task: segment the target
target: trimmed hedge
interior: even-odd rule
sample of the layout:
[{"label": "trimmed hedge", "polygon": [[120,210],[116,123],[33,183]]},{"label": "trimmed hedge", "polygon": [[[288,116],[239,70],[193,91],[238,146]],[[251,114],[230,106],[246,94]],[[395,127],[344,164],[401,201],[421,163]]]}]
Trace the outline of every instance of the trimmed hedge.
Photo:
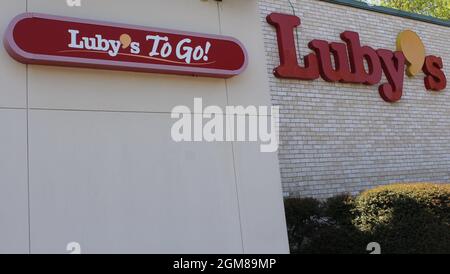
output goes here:
[{"label": "trimmed hedge", "polygon": [[362,193],[355,197],[348,195],[340,195],[321,202],[311,198],[289,198],[285,200],[285,204],[291,253],[368,253],[365,248],[369,242],[378,242],[381,246],[382,253],[450,253],[450,184],[398,184],[396,185],[382,186]]},{"label": "trimmed hedge", "polygon": [[443,185],[433,184],[399,184],[380,187],[364,192],[355,199],[353,212],[355,225],[359,230],[370,234],[373,241],[380,243],[384,252],[393,253],[450,253],[450,184]]}]

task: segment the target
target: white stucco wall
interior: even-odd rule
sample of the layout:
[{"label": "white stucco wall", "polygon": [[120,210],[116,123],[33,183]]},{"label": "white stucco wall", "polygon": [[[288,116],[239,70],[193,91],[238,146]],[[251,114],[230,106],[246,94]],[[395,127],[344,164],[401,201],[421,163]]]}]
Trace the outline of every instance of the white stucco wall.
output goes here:
[{"label": "white stucco wall", "polygon": [[220,4],[195,0],[94,0],[84,1],[81,8],[68,7],[64,0],[6,0],[0,11],[0,32],[2,36],[9,21],[18,14],[26,11],[207,33],[234,36],[243,42],[249,53],[249,67],[243,74],[229,80],[100,70],[23,65],[11,59],[1,46],[0,51],[0,187],[0,252],[39,253],[65,253],[66,244],[73,241],[80,242],[83,253],[286,253],[288,248],[277,153],[260,153],[258,143],[174,143],[169,135],[173,121],[169,113],[175,105],[192,106],[194,97],[202,97],[204,105],[270,105],[270,94],[262,33],[256,0],[228,0]]}]

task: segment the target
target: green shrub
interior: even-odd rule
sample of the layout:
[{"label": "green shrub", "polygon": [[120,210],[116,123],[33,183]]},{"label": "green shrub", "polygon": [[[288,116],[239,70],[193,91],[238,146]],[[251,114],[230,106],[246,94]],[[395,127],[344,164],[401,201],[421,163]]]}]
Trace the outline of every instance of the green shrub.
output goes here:
[{"label": "green shrub", "polygon": [[359,231],[354,226],[351,221],[352,197],[348,195],[341,195],[329,199],[325,201],[321,201],[311,198],[289,198],[285,200],[285,206],[286,216],[291,253],[306,253],[310,254],[319,253],[361,253],[365,252],[364,245],[366,237]]},{"label": "green shrub", "polygon": [[320,212],[313,233],[307,235],[308,239],[302,247],[299,253],[316,254],[354,254],[365,253],[365,247],[369,241],[367,235],[356,228],[353,224],[353,218],[352,211],[354,207],[354,198],[347,194],[342,194],[328,199],[320,203]]},{"label": "green shrub", "polygon": [[352,210],[354,206],[354,197],[348,194],[343,194],[336,196],[332,197],[323,202],[322,206],[323,210],[323,215],[333,219],[337,225],[345,226],[352,225],[353,216],[352,214]]},{"label": "green shrub", "polygon": [[342,226],[330,224],[320,224],[316,226],[316,230],[309,236],[307,241],[303,244],[301,249],[296,253],[307,254],[366,254],[366,245],[370,242],[367,234],[360,231],[353,226]]},{"label": "green shrub", "polygon": [[311,234],[313,232],[315,224],[314,223],[314,217],[320,215],[320,202],[312,198],[289,198],[285,200],[285,209],[287,225],[288,234],[290,245],[290,249],[292,253],[298,253],[304,240],[306,236]]},{"label": "green shrub", "polygon": [[353,213],[355,226],[361,231],[371,235],[373,241],[380,243],[383,253],[450,253],[450,185],[436,184],[398,184],[379,187],[362,193],[355,199]]},{"label": "green shrub", "polygon": [[382,253],[450,253],[450,184],[398,184],[396,185],[382,186],[365,192],[355,197],[347,195],[340,195],[321,202],[311,198],[290,198],[285,200],[286,215],[291,251],[293,253],[367,253],[366,247],[369,242],[378,242],[381,246]]}]

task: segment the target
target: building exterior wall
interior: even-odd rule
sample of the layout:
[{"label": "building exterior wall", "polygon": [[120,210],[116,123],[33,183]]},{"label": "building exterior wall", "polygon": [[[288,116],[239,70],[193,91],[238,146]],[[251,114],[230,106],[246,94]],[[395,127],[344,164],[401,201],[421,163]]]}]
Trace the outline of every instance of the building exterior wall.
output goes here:
[{"label": "building exterior wall", "polygon": [[[413,78],[405,77],[402,100],[394,104],[384,102],[379,95],[377,86],[368,86],[325,82],[324,80],[307,81],[276,79],[271,71],[280,64],[275,29],[265,21],[266,16],[272,12],[294,13],[287,0],[259,0],[262,26],[264,33],[272,100],[273,104],[281,106],[281,144],[279,156],[284,195],[311,196],[321,198],[344,192],[356,193],[373,186],[397,182],[450,182],[450,98],[449,87],[439,93],[426,91],[422,73]],[[362,45],[368,45],[375,49],[382,48],[395,50],[397,34],[407,28],[418,33],[426,46],[427,54],[443,57],[445,75],[450,78],[450,28],[395,16],[314,0],[290,0],[302,22],[298,29],[299,39],[298,51],[303,56],[310,52],[306,44],[313,39],[320,39],[332,42],[340,42],[339,34],[347,30],[359,32]]]},{"label": "building exterior wall", "polygon": [[108,0],[82,0],[82,8],[68,7],[65,0],[5,0],[0,11],[0,33],[2,37],[10,20],[22,12],[35,12],[211,34],[221,34],[235,37],[243,42],[249,54],[249,66],[243,74],[229,80],[195,77],[30,65],[24,65],[14,61],[0,46],[0,253],[65,253],[68,242],[79,242],[82,253],[287,253],[288,248],[277,153],[260,153],[259,143],[175,143],[170,137],[171,127],[176,120],[171,119],[171,108],[180,105],[193,106],[194,97],[202,97],[204,105],[270,105],[270,93],[265,64],[265,51],[256,0],[231,0],[220,3],[195,0]]}]

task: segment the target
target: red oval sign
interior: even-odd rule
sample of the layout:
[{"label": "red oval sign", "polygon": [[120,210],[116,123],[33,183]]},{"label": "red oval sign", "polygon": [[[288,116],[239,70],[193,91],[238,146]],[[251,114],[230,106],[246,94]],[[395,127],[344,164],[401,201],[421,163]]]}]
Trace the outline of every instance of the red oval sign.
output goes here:
[{"label": "red oval sign", "polygon": [[13,58],[22,63],[31,64],[83,67],[92,68],[149,72],[227,78],[240,74],[247,66],[247,54],[243,45],[237,40],[230,37],[135,26],[31,13],[26,13],[15,17],[8,27],[5,38],[5,46],[8,52]]}]

